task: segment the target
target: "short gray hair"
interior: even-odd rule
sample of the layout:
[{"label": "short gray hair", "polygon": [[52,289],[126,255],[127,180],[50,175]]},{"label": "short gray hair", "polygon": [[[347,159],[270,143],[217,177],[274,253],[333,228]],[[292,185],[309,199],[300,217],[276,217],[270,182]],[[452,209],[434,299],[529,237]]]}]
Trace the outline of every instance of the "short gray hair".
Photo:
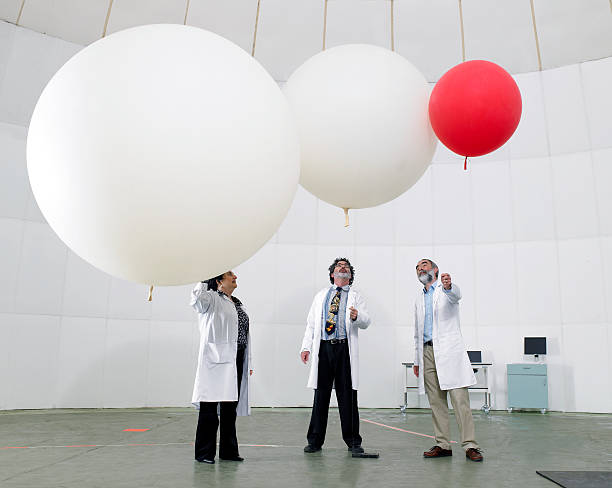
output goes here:
[{"label": "short gray hair", "polygon": [[438,272],[436,274],[436,278],[438,277],[439,273],[439,268],[437,264],[435,262],[428,258],[423,258],[419,260],[416,267],[418,268],[418,263],[419,263],[424,260],[429,262],[432,267],[433,268],[438,269]]}]

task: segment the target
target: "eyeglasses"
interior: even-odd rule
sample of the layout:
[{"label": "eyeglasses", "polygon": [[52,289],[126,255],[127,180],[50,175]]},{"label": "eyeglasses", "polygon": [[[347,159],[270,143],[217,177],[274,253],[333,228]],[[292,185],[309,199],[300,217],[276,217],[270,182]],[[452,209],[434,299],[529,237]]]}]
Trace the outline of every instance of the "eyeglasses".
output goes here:
[{"label": "eyeglasses", "polygon": [[337,264],[335,267],[335,269],[350,269],[350,266],[347,264]]}]

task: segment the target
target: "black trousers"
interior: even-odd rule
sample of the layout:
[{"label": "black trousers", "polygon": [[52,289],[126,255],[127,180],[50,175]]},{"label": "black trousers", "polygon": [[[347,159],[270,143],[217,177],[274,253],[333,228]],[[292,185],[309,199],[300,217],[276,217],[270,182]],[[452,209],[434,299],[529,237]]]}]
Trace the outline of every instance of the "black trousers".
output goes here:
[{"label": "black trousers", "polygon": [[[207,459],[211,460],[215,458],[216,452],[216,446],[217,430],[220,429],[219,448],[219,454],[221,458],[232,458],[239,455],[238,444],[236,433],[236,411],[238,402],[200,402],[200,407],[196,432],[195,447],[195,460]],[[236,360],[238,383],[238,394],[240,393],[245,349],[238,349]],[[219,404],[219,415],[216,413]]]},{"label": "black trousers", "polygon": [[339,410],[343,440],[349,447],[361,445],[362,439],[359,433],[359,417],[357,399],[357,391],[352,389],[350,356],[348,344],[331,344],[325,341],[320,343],[317,388],[314,393],[314,399],[310,424],[307,435],[308,444],[317,447],[323,446],[325,440],[331,391],[335,383],[336,396]]}]

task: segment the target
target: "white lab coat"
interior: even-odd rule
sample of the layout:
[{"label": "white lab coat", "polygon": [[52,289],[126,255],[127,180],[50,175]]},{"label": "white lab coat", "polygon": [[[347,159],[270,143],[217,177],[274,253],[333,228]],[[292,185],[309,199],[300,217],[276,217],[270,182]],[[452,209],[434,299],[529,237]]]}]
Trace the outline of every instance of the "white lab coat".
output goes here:
[{"label": "white lab coat", "polygon": [[[439,283],[436,287],[433,297],[433,320],[432,337],[434,354],[438,379],[441,390],[447,390],[475,385],[476,381],[461,334],[459,312],[459,302],[461,295],[459,287],[453,283],[451,290],[443,291],[443,285]],[[424,394],[423,339],[424,333],[425,304],[424,295],[421,290],[415,301],[415,349],[414,364],[419,367],[418,386],[419,394]]]},{"label": "white lab coat", "polygon": [[[370,321],[365,300],[352,286],[348,293],[345,321],[350,356],[352,389],[358,390],[359,382],[359,354],[358,333],[359,329],[365,329],[370,325]],[[310,351],[310,372],[307,387],[317,389],[319,353],[322,325],[322,311],[327,294],[330,288],[326,287],[319,292],[315,296],[307,318],[307,324],[302,344],[301,351]],[[350,306],[359,311],[356,321],[350,320]]]},{"label": "white lab coat", "polygon": [[[207,283],[198,283],[192,291],[190,304],[198,313],[198,319],[200,334],[200,344],[198,356],[198,362],[192,398],[192,403],[199,408],[199,402],[225,402],[236,401],[238,397],[236,358],[237,354],[238,316],[234,303],[229,297],[216,291],[208,290]],[[250,409],[248,396],[249,384],[249,372],[252,368],[250,332],[243,367],[240,395],[236,414],[243,416],[250,415]]]}]

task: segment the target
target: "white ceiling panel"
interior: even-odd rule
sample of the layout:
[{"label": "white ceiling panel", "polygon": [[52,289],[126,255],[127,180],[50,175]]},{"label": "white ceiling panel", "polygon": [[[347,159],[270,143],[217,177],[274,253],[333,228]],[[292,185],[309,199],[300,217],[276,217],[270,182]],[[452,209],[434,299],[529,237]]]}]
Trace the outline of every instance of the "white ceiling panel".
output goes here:
[{"label": "white ceiling panel", "polygon": [[187,4],[187,0],[114,0],[109,19],[107,34],[135,26],[140,25],[160,23],[166,23],[183,24],[184,22]]},{"label": "white ceiling panel", "polygon": [[[546,69],[612,56],[612,0],[462,0],[466,59],[486,58],[497,62],[514,74],[538,70],[537,52],[531,10],[532,2],[534,6],[542,66]],[[85,46],[102,36],[108,8],[112,4],[107,30],[107,34],[136,25],[155,23],[183,23],[187,12],[187,23],[213,31],[233,41],[249,52],[252,48],[257,5],[258,0],[0,0],[0,18],[10,23],[18,23],[29,29]],[[394,0],[394,26],[395,50],[410,60],[432,81],[461,60],[461,23],[459,19],[459,0]],[[256,56],[279,81],[286,80],[290,73],[305,60],[322,49],[325,0],[260,0],[259,26],[257,34]],[[349,43],[369,43],[389,48],[391,44],[391,0],[328,0],[326,39],[326,48]]]},{"label": "white ceiling panel", "polygon": [[466,59],[485,59],[496,63],[513,73],[539,70],[536,44],[531,12],[530,0],[497,0],[493,2],[489,0],[462,0],[463,11]]},{"label": "white ceiling panel", "polygon": [[324,0],[261,0],[259,21],[255,52],[255,56],[269,71],[276,80],[282,81],[287,80],[291,73],[307,59],[322,50]]},{"label": "white ceiling panel", "polygon": [[16,23],[22,3],[22,0],[0,0],[0,18],[7,21],[12,23]]},{"label": "white ceiling panel", "polygon": [[216,33],[228,39],[237,44],[249,53],[251,52],[255,25],[257,6],[257,0],[191,0],[188,12],[187,23]]},{"label": "white ceiling panel", "polygon": [[78,44],[87,45],[102,37],[104,24],[109,5],[109,0],[26,0],[20,21],[21,26]]},{"label": "white ceiling panel", "polygon": [[390,0],[328,0],[326,47],[330,48],[338,45],[356,43],[362,43],[378,45],[390,49],[391,44]]},{"label": "white ceiling panel", "polygon": [[434,0],[425,2],[421,0],[395,0],[394,5],[394,28],[395,50],[410,61],[424,74],[428,81],[436,81],[449,69],[462,61],[460,20],[458,0]]},{"label": "white ceiling panel", "polygon": [[603,0],[534,0],[536,20],[541,49],[542,61],[544,69],[566,65],[588,60],[612,56],[612,6],[609,1]]}]

